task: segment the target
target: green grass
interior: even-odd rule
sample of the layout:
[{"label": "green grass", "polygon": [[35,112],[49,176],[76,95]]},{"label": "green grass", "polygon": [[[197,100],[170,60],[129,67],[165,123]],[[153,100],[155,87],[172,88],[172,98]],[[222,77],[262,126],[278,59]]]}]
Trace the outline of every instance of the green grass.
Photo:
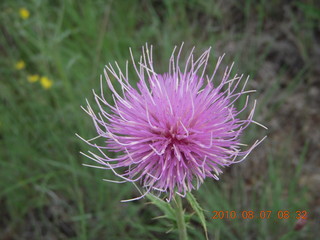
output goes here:
[{"label": "green grass", "polygon": [[[155,206],[145,204],[148,200],[120,204],[120,199],[126,199],[138,194],[131,184],[119,185],[103,182],[102,178],[114,178],[110,172],[83,167],[81,163],[91,163],[78,152],[86,151],[88,146],[75,137],[75,132],[86,138],[94,137],[95,130],[89,117],[80,109],[80,105],[85,105],[85,98],[92,101],[92,89],[99,89],[99,78],[105,64],[116,60],[122,68],[129,57],[129,46],[139,55],[141,46],[147,42],[154,45],[154,55],[160,72],[167,68],[169,57],[174,46],[185,42],[186,49],[195,45],[198,53],[209,46],[213,47],[212,59],[226,52],[225,66],[236,60],[235,71],[251,75],[255,81],[258,94],[254,95],[259,101],[256,118],[266,124],[277,116],[285,100],[292,95],[309,74],[312,65],[307,61],[313,39],[313,30],[320,15],[312,9],[312,0],[304,4],[296,4],[304,21],[300,21],[294,14],[289,14],[300,56],[305,61],[301,70],[293,71],[288,65],[278,66],[274,79],[263,78],[259,70],[271,55],[277,40],[273,37],[261,45],[259,41],[266,35],[268,19],[272,17],[282,20],[282,16],[275,9],[285,5],[279,1],[259,1],[255,4],[249,0],[242,4],[229,1],[214,4],[204,0],[182,1],[91,1],[87,0],[47,1],[34,0],[30,1],[1,1],[0,42],[0,149],[0,213],[3,218],[0,222],[0,238],[21,239],[48,239],[52,236],[59,239],[177,239],[176,231],[168,233],[170,225],[165,219],[153,219],[162,214]],[[274,217],[270,220],[211,220],[211,211],[218,210],[252,211],[272,210],[274,214],[279,210],[295,211],[309,209],[305,190],[297,186],[308,145],[302,146],[300,161],[295,169],[287,158],[288,142],[274,143],[263,143],[259,148],[267,148],[256,160],[249,157],[248,161],[262,161],[266,167],[249,186],[243,178],[244,167],[233,166],[232,171],[227,171],[220,182],[209,180],[195,193],[201,206],[207,211],[207,226],[210,239],[283,239],[290,234],[290,239],[315,238],[311,227],[292,233],[295,219],[279,220]],[[29,83],[26,78],[30,73],[49,77],[53,82],[53,87],[45,91],[39,83]],[[199,218],[192,216],[189,232],[193,239],[205,239]],[[261,138],[265,133],[254,126],[244,139]],[[24,21],[18,14],[22,6],[30,10],[30,17]],[[17,70],[13,67],[20,59],[26,63],[25,69]],[[287,78],[288,72],[293,74],[290,84],[283,87],[281,83]],[[298,31],[302,26],[305,34]]]}]

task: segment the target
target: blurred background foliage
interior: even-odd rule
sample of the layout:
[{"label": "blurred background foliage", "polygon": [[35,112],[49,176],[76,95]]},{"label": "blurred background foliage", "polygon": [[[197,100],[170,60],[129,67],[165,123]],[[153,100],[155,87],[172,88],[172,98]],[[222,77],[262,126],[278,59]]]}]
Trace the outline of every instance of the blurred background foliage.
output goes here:
[{"label": "blurred background foliage", "polygon": [[[83,167],[81,163],[91,163],[78,152],[89,150],[87,146],[75,137],[75,132],[86,138],[94,137],[95,131],[90,118],[80,109],[80,105],[85,105],[85,98],[92,100],[92,89],[98,90],[100,76],[106,63],[116,61],[123,67],[129,56],[129,46],[139,58],[141,46],[147,42],[154,45],[156,68],[160,73],[166,71],[169,57],[174,46],[185,42],[185,51],[196,45],[196,54],[212,45],[213,49],[209,69],[213,68],[217,57],[225,53],[224,66],[236,61],[234,71],[251,76],[250,88],[257,89],[258,108],[254,118],[269,127],[267,140],[244,162],[225,171],[218,183],[208,179],[195,195],[206,212],[209,239],[315,239],[319,236],[320,192],[319,158],[320,86],[319,82],[320,66],[320,11],[319,0],[299,0],[219,0],[215,1],[199,0],[182,1],[174,0],[124,0],[104,1],[49,0],[13,1],[5,0],[0,2],[0,156],[0,239],[177,239],[176,231],[167,232],[173,224],[163,219],[153,219],[162,213],[146,199],[123,204],[120,200],[137,196],[137,192],[131,184],[120,185],[105,183],[100,179],[112,177],[110,172]],[[272,218],[263,220],[211,219],[213,210],[256,211],[273,210]],[[199,220],[195,216],[190,219],[190,239],[205,239]],[[298,232],[294,212],[306,209],[309,213],[307,224]],[[264,136],[265,131],[252,126],[244,137],[247,143]],[[288,219],[277,219],[276,212],[280,210],[289,211],[293,215]],[[187,204],[186,211],[193,212]]]}]

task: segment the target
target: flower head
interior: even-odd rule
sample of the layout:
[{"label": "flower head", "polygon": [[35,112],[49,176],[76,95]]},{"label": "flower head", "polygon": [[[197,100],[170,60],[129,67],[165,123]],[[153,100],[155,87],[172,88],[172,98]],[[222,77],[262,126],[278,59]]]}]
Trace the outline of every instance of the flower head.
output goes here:
[{"label": "flower head", "polygon": [[25,20],[29,18],[30,14],[30,12],[25,8],[20,8],[19,10],[19,14],[21,18]]},{"label": "flower head", "polygon": [[44,89],[48,89],[52,87],[53,83],[52,80],[51,80],[45,76],[44,76],[40,78],[40,83]]},{"label": "flower head", "polygon": [[[212,82],[223,57],[219,58],[212,76],[206,74],[210,48],[203,53],[198,59],[194,61],[193,48],[187,59],[184,68],[180,68],[179,63],[182,46],[175,58],[175,49],[170,59],[168,73],[158,74],[154,68],[152,56],[152,48],[147,47],[142,49],[143,53],[137,66],[131,53],[134,68],[139,79],[136,90],[130,83],[128,73],[128,63],[124,75],[116,62],[116,70],[111,64],[107,65],[104,73],[108,87],[112,91],[113,105],[105,99],[101,82],[101,94],[94,93],[96,103],[99,108],[99,113],[94,112],[89,104],[85,110],[92,118],[98,134],[96,138],[89,140],[84,140],[99,151],[99,155],[91,152],[86,156],[102,165],[96,167],[110,170],[123,181],[109,181],[116,182],[138,182],[146,190],[142,196],[130,200],[139,199],[151,191],[155,193],[166,193],[169,201],[175,193],[185,196],[186,192],[199,187],[206,177],[218,180],[223,168],[232,164],[240,162],[263,140],[257,141],[248,149],[243,151],[239,139],[244,129],[251,123],[257,123],[252,120],[255,103],[246,120],[239,119],[239,114],[247,108],[249,99],[248,93],[253,91],[245,91],[246,80],[238,92],[237,90],[244,75],[236,75],[231,77],[231,68],[227,67],[220,83]],[[237,110],[233,103],[243,95],[247,95],[245,104],[241,110]],[[117,92],[110,78],[115,78],[121,87],[121,93]],[[110,158],[107,154],[106,150],[121,153],[115,158]],[[103,138],[105,144],[100,146],[93,142],[97,138]]]},{"label": "flower head", "polygon": [[31,75],[28,75],[27,78],[28,82],[33,83],[38,81],[39,79],[39,75],[35,74]]},{"label": "flower head", "polygon": [[15,67],[16,70],[20,70],[24,69],[26,65],[24,61],[23,60],[19,60],[21,61],[16,62]]}]

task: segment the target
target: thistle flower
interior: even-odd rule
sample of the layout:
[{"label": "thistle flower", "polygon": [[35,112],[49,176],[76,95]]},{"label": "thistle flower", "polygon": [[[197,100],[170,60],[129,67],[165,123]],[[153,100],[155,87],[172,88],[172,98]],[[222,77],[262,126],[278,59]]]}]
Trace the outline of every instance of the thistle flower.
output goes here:
[{"label": "thistle flower", "polygon": [[[187,192],[199,187],[207,177],[218,180],[223,168],[244,160],[247,156],[263,140],[257,140],[248,150],[242,150],[242,145],[239,140],[242,133],[250,123],[257,123],[252,119],[256,103],[255,101],[247,119],[240,120],[238,115],[248,107],[250,91],[245,91],[248,77],[238,92],[243,75],[236,75],[231,77],[232,66],[226,68],[220,83],[212,82],[224,56],[220,57],[211,76],[206,74],[210,52],[210,48],[203,53],[196,61],[193,57],[194,47],[189,55],[183,68],[178,66],[183,44],[175,57],[175,48],[170,59],[168,73],[158,74],[154,68],[152,56],[152,47],[142,47],[142,55],[137,67],[131,49],[130,50],[133,66],[139,79],[136,90],[130,83],[128,73],[128,61],[124,74],[115,61],[116,69],[110,64],[105,66],[104,74],[108,87],[112,91],[113,105],[105,99],[101,78],[101,94],[93,92],[99,111],[94,112],[87,100],[87,109],[82,108],[92,117],[98,136],[90,140],[83,140],[98,150],[99,154],[88,151],[90,155],[81,153],[101,165],[89,166],[110,170],[123,181],[107,180],[113,182],[122,183],[126,182],[139,183],[144,189],[144,193],[139,197],[123,201],[138,200],[150,192],[160,195],[164,192],[169,202],[175,193],[185,197]],[[243,95],[247,95],[246,101],[242,109],[237,110],[233,104]],[[121,93],[117,92],[111,78],[115,78],[121,88]],[[112,158],[108,156],[107,151],[120,153],[118,157]],[[96,138],[102,138],[105,143],[101,146],[95,143]]]}]

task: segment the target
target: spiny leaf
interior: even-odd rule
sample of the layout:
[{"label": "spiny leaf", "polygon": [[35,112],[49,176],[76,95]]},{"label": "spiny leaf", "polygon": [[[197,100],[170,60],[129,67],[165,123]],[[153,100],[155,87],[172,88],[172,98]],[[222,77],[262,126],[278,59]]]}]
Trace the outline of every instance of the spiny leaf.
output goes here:
[{"label": "spiny leaf", "polygon": [[165,215],[164,217],[165,217],[174,221],[175,221],[175,212],[171,205],[165,201],[151,194],[147,194],[147,198],[161,210]]},{"label": "spiny leaf", "polygon": [[204,230],[206,237],[206,239],[208,239],[206,223],[204,214],[202,209],[199,204],[195,198],[191,193],[187,193],[187,199],[189,203],[198,216],[200,220],[200,222]]}]

